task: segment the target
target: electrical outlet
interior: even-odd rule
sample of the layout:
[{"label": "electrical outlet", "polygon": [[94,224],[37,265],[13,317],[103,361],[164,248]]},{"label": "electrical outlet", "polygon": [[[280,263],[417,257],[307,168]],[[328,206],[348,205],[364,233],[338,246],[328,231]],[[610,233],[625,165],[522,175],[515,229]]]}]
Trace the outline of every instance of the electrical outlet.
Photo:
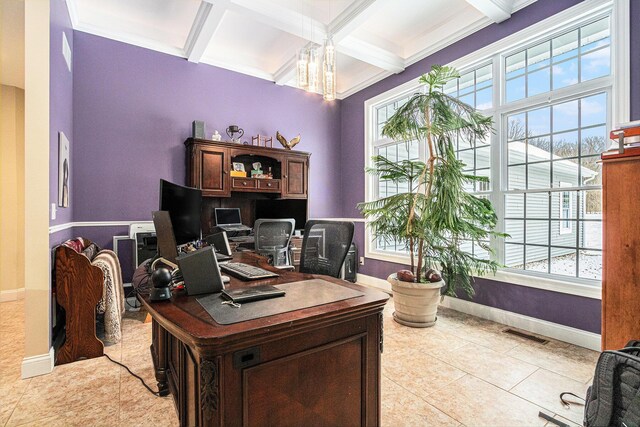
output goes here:
[{"label": "electrical outlet", "polygon": [[55,220],[56,218],[56,203],[52,203],[51,206],[51,220]]},{"label": "electrical outlet", "polygon": [[360,257],[359,260],[359,264],[362,266],[364,266],[365,262],[365,258],[364,257]]}]

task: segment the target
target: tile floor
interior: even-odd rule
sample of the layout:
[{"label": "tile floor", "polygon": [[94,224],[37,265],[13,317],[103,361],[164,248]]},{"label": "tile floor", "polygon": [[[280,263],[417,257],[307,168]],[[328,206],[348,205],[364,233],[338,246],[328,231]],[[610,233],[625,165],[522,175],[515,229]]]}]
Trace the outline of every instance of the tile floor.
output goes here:
[{"label": "tile floor", "polygon": [[[568,410],[559,403],[558,394],[565,390],[584,395],[592,377],[598,353],[554,340],[544,345],[502,333],[503,325],[442,308],[435,327],[424,329],[414,329],[401,326],[392,320],[393,307],[391,300],[385,310],[385,337],[382,364],[382,425],[391,426],[543,426],[548,424],[537,415],[542,410],[570,425],[581,425],[583,407],[575,405]],[[24,345],[24,302],[0,302],[0,426],[173,426],[179,424],[170,398],[157,398],[148,393],[139,382],[124,370],[103,357],[56,367],[52,374],[25,380],[19,378]],[[124,363],[155,387],[151,358],[147,349],[150,343],[151,325],[143,323],[144,314],[128,312],[123,322],[123,342],[104,348],[111,357]]]}]

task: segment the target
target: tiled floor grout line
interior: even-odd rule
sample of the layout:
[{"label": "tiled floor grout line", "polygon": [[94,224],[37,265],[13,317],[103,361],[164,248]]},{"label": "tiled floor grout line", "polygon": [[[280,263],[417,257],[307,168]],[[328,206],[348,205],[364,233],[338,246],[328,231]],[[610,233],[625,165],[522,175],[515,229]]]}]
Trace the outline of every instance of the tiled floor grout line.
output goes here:
[{"label": "tiled floor grout line", "polygon": [[[424,399],[423,397],[417,395],[392,379],[388,375],[384,375],[387,379],[395,384],[409,394],[420,400],[437,411],[458,422],[459,424],[464,425],[463,423],[452,415],[445,412]],[[463,378],[468,375],[474,376],[465,372],[465,375],[451,382],[457,381]]]},{"label": "tiled floor grout line", "polygon": [[520,384],[525,381],[541,369],[544,369],[536,365],[532,365],[536,367],[536,370],[532,372],[532,373],[528,375],[520,381],[510,388],[511,389],[505,390],[510,393],[511,393],[512,390]]}]

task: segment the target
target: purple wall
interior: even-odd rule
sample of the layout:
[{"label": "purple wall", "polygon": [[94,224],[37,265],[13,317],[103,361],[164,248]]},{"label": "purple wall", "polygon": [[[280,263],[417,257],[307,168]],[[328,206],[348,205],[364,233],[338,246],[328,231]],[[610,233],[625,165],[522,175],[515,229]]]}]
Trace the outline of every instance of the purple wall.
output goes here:
[{"label": "purple wall", "polygon": [[[355,205],[364,199],[364,102],[371,98],[428,72],[432,65],[448,63],[475,51],[557,13],[580,2],[579,0],[540,0],[530,6],[516,13],[508,20],[500,24],[493,24],[439,51],[407,68],[404,72],[389,77],[349,97],[342,102],[342,156],[351,160],[342,164],[342,181],[351,185],[344,186],[342,193],[343,217],[361,218]],[[480,279],[476,281],[474,302],[557,323],[596,333],[600,333],[600,301],[571,295],[489,280]],[[360,267],[361,273],[384,279],[388,274],[406,266],[366,258],[365,265]],[[364,225],[360,223],[356,225],[355,239],[361,252],[364,252]],[[636,77],[636,90],[638,81]]]},{"label": "purple wall", "polygon": [[228,124],[236,124],[245,129],[245,140],[256,134],[275,135],[276,129],[289,138],[301,133],[303,138],[297,148],[312,153],[310,164],[310,217],[338,216],[340,212],[340,102],[324,102],[320,96],[204,64],[193,64],[184,59],[75,31],[74,108],[74,168],[73,209],[75,221],[149,220],[151,211],[158,207],[158,182],[161,177],[179,183],[185,183],[185,149],[183,142],[191,133],[192,120],[205,120],[207,137],[217,128],[223,135]]},{"label": "purple wall", "polygon": [[[69,140],[71,150],[74,144],[73,131],[73,75],[68,69],[62,54],[62,33],[65,33],[70,46],[73,50],[73,32],[65,0],[52,0],[50,7],[50,167],[49,176],[50,204],[58,202],[58,132],[63,131]],[[72,211],[74,202],[73,195],[73,188],[71,188],[70,208],[64,208],[58,207],[56,220],[50,220],[50,225],[61,224],[72,221]],[[73,166],[73,157],[71,152],[71,165]]]}]

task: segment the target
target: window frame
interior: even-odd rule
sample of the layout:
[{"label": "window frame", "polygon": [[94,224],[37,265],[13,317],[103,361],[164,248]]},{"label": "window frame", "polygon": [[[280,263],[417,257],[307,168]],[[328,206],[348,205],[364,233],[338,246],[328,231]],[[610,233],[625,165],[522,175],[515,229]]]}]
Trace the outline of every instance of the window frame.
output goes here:
[{"label": "window frame", "polygon": [[[612,1],[595,0],[581,3],[454,61],[449,64],[459,69],[462,74],[489,64],[493,63],[493,108],[483,111],[493,116],[496,132],[491,137],[491,190],[485,193],[493,203],[499,218],[497,230],[504,230],[505,209],[503,199],[510,191],[506,189],[507,167],[507,143],[501,141],[505,127],[507,114],[513,114],[520,110],[530,110],[537,106],[585,97],[597,93],[606,92],[608,100],[607,125],[612,126],[629,120],[629,52],[628,48],[629,12],[629,0]],[[508,56],[601,19],[610,15],[610,75],[597,78],[507,103],[505,99],[505,60]],[[600,280],[558,276],[515,269],[501,268],[496,274],[488,277],[493,280],[599,299],[601,295]],[[387,102],[421,90],[421,85],[414,79],[365,101],[365,164],[369,165],[373,146],[375,108]],[[378,260],[408,265],[410,261],[407,255],[375,250],[368,227],[365,227],[365,257]],[[493,237],[490,242],[498,260],[504,260],[504,240]],[[365,178],[365,200],[372,200],[372,191],[375,178],[368,174]],[[580,185],[574,187],[563,188],[562,192],[586,191],[601,188],[601,186]],[[420,157],[424,158],[424,145],[420,145]]]}]

